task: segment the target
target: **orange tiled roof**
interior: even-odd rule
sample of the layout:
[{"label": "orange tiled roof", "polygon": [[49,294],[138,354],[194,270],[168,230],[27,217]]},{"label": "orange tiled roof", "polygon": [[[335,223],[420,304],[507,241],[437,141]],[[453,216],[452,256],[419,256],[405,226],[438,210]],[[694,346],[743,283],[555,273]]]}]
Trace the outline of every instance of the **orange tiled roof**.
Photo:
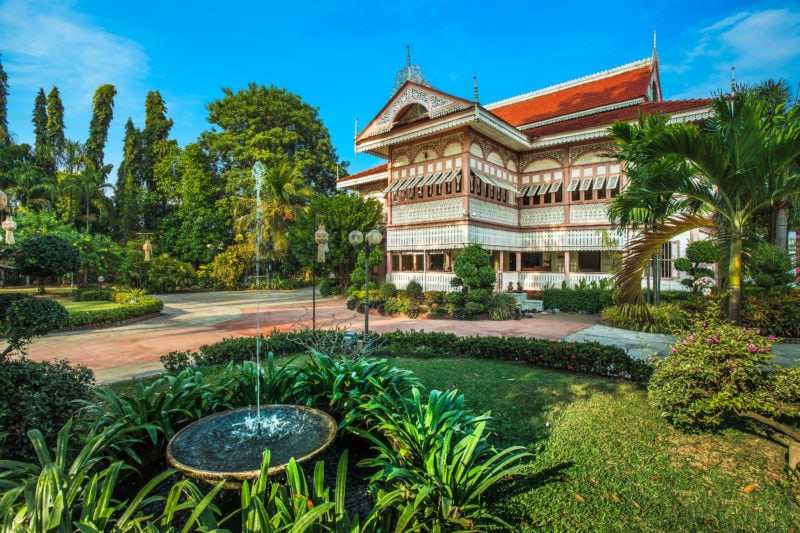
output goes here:
[{"label": "orange tiled roof", "polygon": [[388,163],[384,163],[375,167],[359,172],[355,174],[339,178],[336,183],[343,183],[351,180],[356,179],[374,174],[377,174],[382,172],[386,172],[388,168]]},{"label": "orange tiled roof", "polygon": [[620,120],[629,121],[637,119],[639,110],[646,115],[654,113],[670,114],[691,109],[709,106],[712,100],[708,98],[706,99],[676,100],[672,101],[646,102],[642,104],[589,115],[569,120],[557,122],[523,130],[525,134],[531,137],[537,137],[571,131],[575,131],[605,125],[610,125],[614,122]]},{"label": "orange tiled roof", "polygon": [[503,101],[486,106],[492,113],[516,127],[609,105],[645,98],[653,75],[653,63],[648,60],[631,65],[629,69],[619,68],[604,76],[601,74],[587,77],[586,81],[580,80],[564,84],[564,88],[555,87],[530,93],[530,99],[524,96],[508,99],[508,105]]}]

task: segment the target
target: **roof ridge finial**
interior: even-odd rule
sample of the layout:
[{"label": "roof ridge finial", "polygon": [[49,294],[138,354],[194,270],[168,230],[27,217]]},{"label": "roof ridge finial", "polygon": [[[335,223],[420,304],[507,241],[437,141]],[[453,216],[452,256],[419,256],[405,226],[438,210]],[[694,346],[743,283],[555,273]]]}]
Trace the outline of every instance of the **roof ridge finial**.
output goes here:
[{"label": "roof ridge finial", "polygon": [[474,102],[477,106],[479,103],[479,94],[477,80],[477,75],[473,75],[474,91]]},{"label": "roof ridge finial", "polygon": [[407,45],[407,67],[410,68],[411,66],[410,46],[408,43]]}]

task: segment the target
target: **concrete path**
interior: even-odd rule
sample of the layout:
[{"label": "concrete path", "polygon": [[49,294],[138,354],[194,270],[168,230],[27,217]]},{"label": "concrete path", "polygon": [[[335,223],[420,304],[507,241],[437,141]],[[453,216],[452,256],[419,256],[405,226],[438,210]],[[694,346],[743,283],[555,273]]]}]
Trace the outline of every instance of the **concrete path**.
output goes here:
[{"label": "concrete path", "polygon": [[[187,293],[157,296],[165,303],[162,315],[153,319],[118,327],[84,330],[54,334],[35,339],[27,350],[29,358],[35,360],[68,360],[74,364],[83,364],[95,372],[98,383],[102,383],[159,372],[163,369],[158,357],[172,351],[197,350],[204,344],[212,344],[225,338],[266,334],[273,330],[288,331],[311,328],[314,321],[319,329],[337,328],[363,331],[364,316],[347,309],[343,299],[317,298],[315,322],[310,288],[291,291],[267,291]],[[541,313],[522,320],[500,321],[460,321],[445,319],[418,320],[370,315],[370,331],[381,332],[407,330],[447,332],[462,336],[519,336],[572,341],[595,341],[624,348],[633,356],[642,357],[654,354],[664,355],[674,340],[671,336],[640,333],[599,325],[597,316]],[[776,346],[775,351],[784,365],[796,364],[795,358],[800,357],[800,344]]]}]

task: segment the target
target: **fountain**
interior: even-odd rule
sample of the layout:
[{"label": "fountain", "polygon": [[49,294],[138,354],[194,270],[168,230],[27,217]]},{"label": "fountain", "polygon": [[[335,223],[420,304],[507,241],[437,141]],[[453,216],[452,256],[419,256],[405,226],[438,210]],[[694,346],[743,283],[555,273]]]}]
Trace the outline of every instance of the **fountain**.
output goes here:
[{"label": "fountain", "polygon": [[[169,442],[166,451],[168,463],[189,476],[214,484],[225,479],[224,488],[238,489],[243,481],[256,479],[260,476],[263,454],[266,449],[270,449],[270,465],[267,475],[275,475],[283,472],[292,457],[299,463],[315,458],[330,445],[336,435],[336,422],[331,416],[320,410],[298,405],[263,405],[257,400],[257,405],[217,413],[196,421],[177,432]],[[264,173],[263,165],[257,161],[252,170],[256,185],[256,283],[258,287],[260,257],[262,216],[260,196]],[[260,338],[259,309],[256,305],[256,365],[260,376]],[[256,398],[260,400],[260,380],[257,380]]]}]

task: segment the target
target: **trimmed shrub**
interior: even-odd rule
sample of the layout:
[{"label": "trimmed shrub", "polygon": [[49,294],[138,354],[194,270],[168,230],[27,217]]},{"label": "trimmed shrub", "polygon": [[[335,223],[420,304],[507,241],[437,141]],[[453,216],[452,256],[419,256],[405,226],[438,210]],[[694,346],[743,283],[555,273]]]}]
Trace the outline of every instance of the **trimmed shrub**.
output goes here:
[{"label": "trimmed shrub", "polygon": [[422,286],[416,280],[412,280],[407,283],[406,289],[405,289],[409,299],[417,299],[421,297],[423,292]]},{"label": "trimmed shrub", "polygon": [[624,314],[621,308],[614,306],[603,309],[601,313],[603,323],[613,327],[642,332],[672,334],[686,330],[691,324],[691,316],[683,310],[679,303],[664,303],[656,306],[648,305],[648,309],[653,320],[652,322],[638,321]]},{"label": "trimmed shrub", "polygon": [[409,304],[408,298],[392,297],[386,300],[383,305],[384,313],[388,315],[404,313],[408,312]]},{"label": "trimmed shrub", "polygon": [[380,288],[379,293],[380,300],[384,302],[390,298],[397,296],[397,287],[392,283],[388,282],[383,284]]},{"label": "trimmed shrub", "polygon": [[3,310],[4,314],[2,318],[0,334],[5,338],[7,345],[4,351],[0,355],[0,360],[14,351],[22,352],[24,347],[28,344],[33,337],[44,335],[50,331],[58,329],[65,325],[68,319],[68,314],[65,308],[59,303],[49,298],[33,297],[26,297],[19,299],[15,299]]},{"label": "trimmed shrub", "polygon": [[766,334],[770,334],[782,337],[799,338],[800,336],[800,291],[795,290],[787,293],[775,292],[764,292],[752,297],[748,292],[743,300],[742,313],[742,322],[751,329],[759,329]]},{"label": "trimmed shrub", "polygon": [[543,304],[546,309],[558,309],[562,311],[595,314],[600,313],[603,308],[610,307],[613,303],[612,294],[609,290],[587,287],[589,288],[565,289],[547,288],[542,290],[542,296]]},{"label": "trimmed shrub", "polygon": [[336,278],[324,277],[320,282],[318,286],[319,292],[322,297],[326,297],[341,294],[342,289],[341,286]]},{"label": "trimmed shrub", "polygon": [[124,321],[129,319],[152,314],[160,313],[163,308],[163,302],[158,299],[150,297],[141,297],[136,304],[130,303],[117,308],[74,312],[69,314],[67,325],[73,327],[84,326],[94,324],[106,324]]},{"label": "trimmed shrub", "polygon": [[39,429],[45,437],[46,442],[51,446],[55,445],[57,431],[75,414],[74,400],[89,399],[94,380],[92,371],[82,366],[73,367],[65,360],[56,363],[31,361],[24,358],[0,360],[0,429],[0,435],[5,432],[5,438],[0,440],[0,456],[4,459],[37,462],[37,457],[27,435],[30,430]]}]

